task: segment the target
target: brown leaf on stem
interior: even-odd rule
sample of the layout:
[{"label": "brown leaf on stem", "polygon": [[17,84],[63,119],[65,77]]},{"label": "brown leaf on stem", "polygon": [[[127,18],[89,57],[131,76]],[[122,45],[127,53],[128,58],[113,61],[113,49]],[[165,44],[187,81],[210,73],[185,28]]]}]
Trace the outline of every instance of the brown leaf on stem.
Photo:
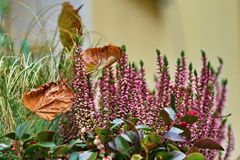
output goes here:
[{"label": "brown leaf on stem", "polygon": [[64,2],[63,5],[61,12],[58,18],[58,26],[60,34],[60,39],[63,46],[64,47],[70,51],[74,46],[75,36],[78,35],[82,36],[83,27],[81,19],[78,12],[82,6],[78,7],[80,8],[74,9],[73,6],[68,2]]},{"label": "brown leaf on stem", "polygon": [[89,74],[90,74],[100,69],[101,69],[105,68],[119,60],[122,57],[123,53],[120,47],[112,45],[108,45],[100,48],[90,48],[85,51],[81,53],[82,58],[85,63],[86,67],[86,73]]},{"label": "brown leaf on stem", "polygon": [[53,120],[57,114],[70,110],[73,103],[74,94],[70,87],[69,87],[65,81],[61,80],[62,81],[46,83],[38,88],[24,94],[23,98],[23,102],[24,106],[41,117],[49,121]]}]

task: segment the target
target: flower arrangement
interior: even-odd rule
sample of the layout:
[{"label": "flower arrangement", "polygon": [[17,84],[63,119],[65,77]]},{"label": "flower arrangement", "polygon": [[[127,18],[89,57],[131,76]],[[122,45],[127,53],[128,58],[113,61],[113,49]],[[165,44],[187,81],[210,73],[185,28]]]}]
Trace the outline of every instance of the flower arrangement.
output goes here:
[{"label": "flower arrangement", "polygon": [[[61,31],[63,44],[67,50],[73,50],[73,72],[67,71],[73,74],[72,85],[68,86],[67,82],[61,79],[57,82],[51,82],[43,85],[37,89],[24,94],[23,103],[31,112],[28,121],[17,126],[15,131],[6,134],[0,137],[11,139],[10,143],[0,143],[0,159],[42,159],[99,160],[97,159],[108,160],[114,159],[119,160],[139,160],[143,159],[150,160],[212,160],[216,158],[223,160],[229,159],[234,146],[234,139],[231,126],[226,123],[228,115],[222,115],[225,105],[227,80],[218,81],[224,61],[219,57],[219,66],[216,70],[208,60],[204,51],[202,51],[202,67],[199,73],[193,69],[192,63],[188,64],[183,51],[177,61],[175,74],[173,79],[169,71],[169,63],[167,57],[157,50],[156,66],[157,70],[155,81],[155,89],[151,90],[148,86],[145,77],[145,72],[143,60],[139,65],[129,62],[125,45],[120,47],[112,45],[96,48],[89,48],[83,52],[80,37],[82,33],[82,25],[78,23],[79,32],[75,42]],[[57,127],[53,130],[49,129],[33,134],[28,132],[33,125],[31,119],[33,112]],[[64,3],[65,10],[61,13],[59,22],[61,27],[68,30],[70,26],[63,25],[61,15],[65,15],[74,8],[68,3]],[[226,138],[227,146],[221,146]]]}]

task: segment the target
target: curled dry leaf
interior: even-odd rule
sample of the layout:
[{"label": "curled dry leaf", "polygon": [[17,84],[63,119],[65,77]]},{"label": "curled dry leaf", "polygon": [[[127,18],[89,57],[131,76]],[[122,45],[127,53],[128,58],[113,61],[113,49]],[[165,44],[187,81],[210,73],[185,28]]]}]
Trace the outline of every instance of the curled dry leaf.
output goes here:
[{"label": "curled dry leaf", "polygon": [[120,47],[112,45],[108,45],[100,48],[90,48],[85,51],[81,53],[82,58],[86,65],[86,73],[89,74],[90,74],[100,69],[101,69],[105,68],[119,60],[122,57],[123,53]]},{"label": "curled dry leaf", "polygon": [[80,9],[82,6],[78,7],[80,8],[74,9],[73,6],[68,2],[64,2],[63,5],[61,12],[58,18],[58,26],[60,34],[60,39],[63,46],[64,47],[70,51],[74,46],[74,40],[76,35],[82,35],[83,26],[82,23],[81,18],[78,13]]},{"label": "curled dry leaf", "polygon": [[38,88],[24,94],[23,99],[23,103],[25,107],[39,115],[41,117],[49,121],[50,121],[59,113],[64,112],[70,110],[73,103],[74,94],[73,92],[70,88],[65,81],[61,80],[62,81],[46,83]]}]

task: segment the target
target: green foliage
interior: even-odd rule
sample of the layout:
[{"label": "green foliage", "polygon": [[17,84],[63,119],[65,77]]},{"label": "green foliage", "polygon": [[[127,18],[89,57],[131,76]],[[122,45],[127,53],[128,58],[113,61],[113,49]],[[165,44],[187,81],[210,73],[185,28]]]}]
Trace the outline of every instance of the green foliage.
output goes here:
[{"label": "green foliage", "polygon": [[72,141],[68,144],[63,144],[58,142],[57,132],[53,131],[43,131],[33,134],[31,122],[21,124],[17,127],[15,132],[11,132],[1,137],[11,139],[10,144],[0,143],[0,159],[7,156],[14,157],[20,159],[49,159],[66,158],[74,160],[88,160],[86,159],[95,160],[110,156],[114,159],[130,160],[139,160],[143,159],[152,160],[168,160],[175,159],[182,160],[186,158],[188,160],[196,159],[203,160],[204,156],[199,152],[199,148],[206,149],[211,149],[222,150],[223,148],[213,140],[206,138],[198,140],[192,147],[185,146],[185,148],[180,147],[178,142],[184,142],[187,140],[181,136],[185,131],[180,126],[173,127],[163,135],[155,133],[152,129],[145,125],[135,125],[136,119],[130,120],[115,119],[114,121],[104,128],[96,128],[96,133],[88,133],[85,141],[77,139]]}]

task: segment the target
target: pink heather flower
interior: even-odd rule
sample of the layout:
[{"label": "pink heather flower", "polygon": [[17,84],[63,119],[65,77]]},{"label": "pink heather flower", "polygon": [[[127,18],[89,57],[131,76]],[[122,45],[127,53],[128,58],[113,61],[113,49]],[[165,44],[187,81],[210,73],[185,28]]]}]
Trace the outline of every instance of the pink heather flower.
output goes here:
[{"label": "pink heather flower", "polygon": [[233,152],[234,146],[234,138],[231,127],[230,125],[228,128],[228,141],[227,139],[228,142],[226,152],[224,158],[224,160],[229,160],[229,159],[231,155],[232,150]]}]

